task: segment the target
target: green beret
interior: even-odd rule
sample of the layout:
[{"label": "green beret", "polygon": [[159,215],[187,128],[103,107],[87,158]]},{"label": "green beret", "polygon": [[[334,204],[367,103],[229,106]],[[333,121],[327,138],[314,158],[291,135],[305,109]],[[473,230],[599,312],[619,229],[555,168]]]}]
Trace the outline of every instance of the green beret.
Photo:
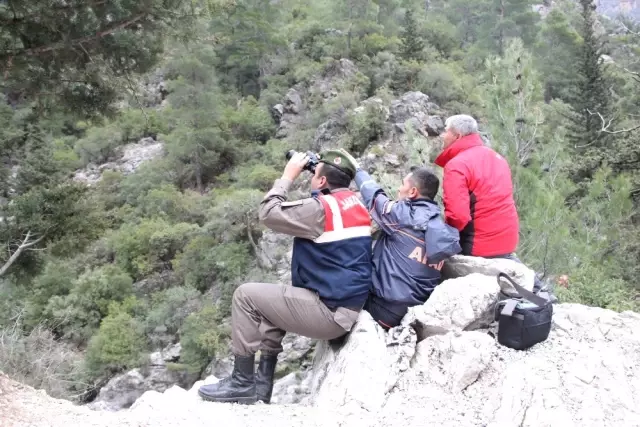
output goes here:
[{"label": "green beret", "polygon": [[353,179],[356,173],[356,166],[341,152],[337,150],[328,150],[319,154],[320,156],[320,162],[329,164],[333,166],[338,168],[349,175]]}]

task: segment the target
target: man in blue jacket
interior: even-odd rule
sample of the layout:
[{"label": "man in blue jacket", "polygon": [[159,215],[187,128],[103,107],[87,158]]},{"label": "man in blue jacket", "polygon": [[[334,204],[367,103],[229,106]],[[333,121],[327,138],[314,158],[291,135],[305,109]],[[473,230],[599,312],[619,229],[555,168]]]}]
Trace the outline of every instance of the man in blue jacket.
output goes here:
[{"label": "man in blue jacket", "polygon": [[412,167],[410,173],[405,176],[399,189],[396,202],[391,200],[369,174],[360,168],[356,160],[346,151],[342,150],[357,169],[355,181],[372,218],[379,227],[381,234],[374,246],[373,253],[373,264],[374,268],[371,293],[364,307],[383,328],[388,329],[399,325],[409,307],[424,304],[441,280],[441,269],[445,259],[461,252],[458,231],[444,222],[440,208],[434,200],[439,188],[439,179],[427,167]]}]

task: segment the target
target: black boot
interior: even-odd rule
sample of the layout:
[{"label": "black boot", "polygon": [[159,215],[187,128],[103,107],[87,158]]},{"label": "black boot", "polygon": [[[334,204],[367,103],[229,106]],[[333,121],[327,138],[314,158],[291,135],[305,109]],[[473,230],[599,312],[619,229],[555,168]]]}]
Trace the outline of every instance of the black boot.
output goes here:
[{"label": "black boot", "polygon": [[256,388],[257,400],[260,400],[266,404],[270,403],[273,387],[273,378],[278,358],[276,354],[261,354],[260,360],[256,377]]},{"label": "black boot", "polygon": [[234,402],[246,404],[251,404],[256,402],[256,385],[254,371],[254,362],[255,358],[252,354],[251,356],[235,356],[234,369],[230,377],[223,379],[216,384],[206,385],[199,388],[198,394],[205,400],[216,402]]}]

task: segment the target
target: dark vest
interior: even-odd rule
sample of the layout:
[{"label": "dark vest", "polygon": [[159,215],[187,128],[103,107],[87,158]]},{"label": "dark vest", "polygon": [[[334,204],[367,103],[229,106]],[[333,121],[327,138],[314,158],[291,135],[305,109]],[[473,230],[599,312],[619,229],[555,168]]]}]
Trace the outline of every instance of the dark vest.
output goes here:
[{"label": "dark vest", "polygon": [[292,285],[316,291],[320,298],[329,308],[346,307],[359,309],[364,305],[372,284],[372,254],[371,221],[368,211],[354,192],[346,190],[317,196],[325,209],[325,232],[314,240],[295,238],[292,259]]}]

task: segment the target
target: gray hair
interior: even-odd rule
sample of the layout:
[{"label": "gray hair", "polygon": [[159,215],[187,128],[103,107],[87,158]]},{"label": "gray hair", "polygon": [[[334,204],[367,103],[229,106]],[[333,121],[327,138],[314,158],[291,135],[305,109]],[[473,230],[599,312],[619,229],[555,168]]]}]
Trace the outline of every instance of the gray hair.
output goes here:
[{"label": "gray hair", "polygon": [[448,117],[445,122],[445,129],[452,129],[462,136],[464,136],[478,132],[478,125],[476,120],[472,117],[468,115],[453,115],[455,116]]}]

